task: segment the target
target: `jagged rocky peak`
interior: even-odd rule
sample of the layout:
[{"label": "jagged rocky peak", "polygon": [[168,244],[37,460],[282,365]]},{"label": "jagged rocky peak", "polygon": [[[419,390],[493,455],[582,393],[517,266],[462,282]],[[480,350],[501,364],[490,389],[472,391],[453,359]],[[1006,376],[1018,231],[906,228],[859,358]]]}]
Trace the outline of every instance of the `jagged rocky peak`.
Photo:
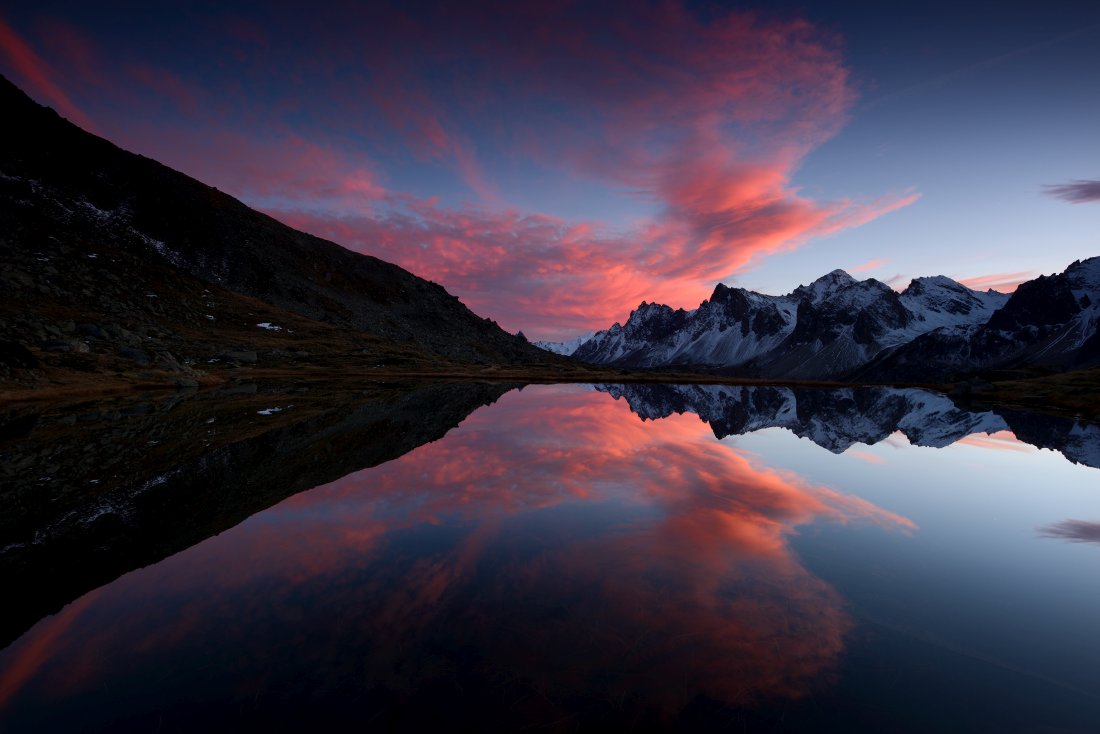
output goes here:
[{"label": "jagged rocky peak", "polygon": [[1100,256],[1074,262],[1065,271],[1070,287],[1075,297],[1079,299],[1086,296],[1091,303],[1100,303]]},{"label": "jagged rocky peak", "polygon": [[818,278],[808,285],[800,285],[793,291],[792,295],[808,299],[815,305],[827,299],[841,290],[857,283],[858,281],[842,269],[836,269]]},{"label": "jagged rocky peak", "polygon": [[740,287],[729,286],[719,281],[716,285],[708,301],[714,302],[717,301],[721,302],[737,296],[746,297],[757,294]]},{"label": "jagged rocky peak", "polygon": [[700,305],[700,310],[721,313],[727,318],[735,321],[744,319],[750,316],[755,307],[764,305],[772,299],[746,290],[741,288],[731,287],[718,283],[709,299]]},{"label": "jagged rocky peak", "polygon": [[626,328],[639,323],[652,320],[682,319],[691,312],[686,311],[682,308],[675,309],[665,304],[643,302],[630,313],[624,326]]},{"label": "jagged rocky peak", "polygon": [[1041,276],[1031,281],[1021,284],[1002,308],[992,315],[988,322],[989,329],[1009,331],[1031,326],[1048,326],[1066,323],[1081,311],[1081,307],[1071,288],[1070,279],[1065,272],[1049,276]]}]

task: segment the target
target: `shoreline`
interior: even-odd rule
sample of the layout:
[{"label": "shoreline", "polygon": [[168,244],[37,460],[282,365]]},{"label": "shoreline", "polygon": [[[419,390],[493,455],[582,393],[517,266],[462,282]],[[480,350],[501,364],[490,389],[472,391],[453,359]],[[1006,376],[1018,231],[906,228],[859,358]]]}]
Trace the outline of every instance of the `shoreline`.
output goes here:
[{"label": "shoreline", "polygon": [[655,372],[554,366],[531,368],[502,366],[464,367],[449,365],[442,369],[353,369],[334,367],[291,368],[281,367],[249,367],[203,374],[196,379],[197,385],[181,387],[173,382],[177,375],[166,373],[157,376],[101,375],[63,375],[68,378],[37,385],[0,386],[0,406],[26,406],[38,403],[93,401],[149,392],[205,392],[242,383],[255,383],[288,388],[321,388],[338,391],[388,383],[459,382],[499,384],[610,384],[715,385],[809,389],[883,388],[920,389],[947,395],[959,403],[980,407],[995,407],[1065,416],[1092,422],[1100,421],[1100,369],[985,383],[981,391],[959,392],[966,383],[878,383],[743,377],[682,372]]}]

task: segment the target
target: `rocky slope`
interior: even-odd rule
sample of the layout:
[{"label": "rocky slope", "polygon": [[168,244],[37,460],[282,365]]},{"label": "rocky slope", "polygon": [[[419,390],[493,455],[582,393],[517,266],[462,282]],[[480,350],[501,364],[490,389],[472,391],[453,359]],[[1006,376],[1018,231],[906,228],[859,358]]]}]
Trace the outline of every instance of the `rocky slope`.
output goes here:
[{"label": "rocky slope", "polygon": [[1100,256],[1072,263],[1063,273],[1046,276],[1021,284],[1004,305],[983,323],[937,329],[882,353],[871,363],[856,373],[858,377],[877,380],[946,380],[968,373],[1029,367],[1061,370],[1080,369],[1100,364]]},{"label": "rocky slope", "polygon": [[527,364],[547,361],[547,354],[474,314],[440,286],[417,277],[396,266],[292,229],[207,185],[83,131],[31,100],[6,80],[0,79],[0,106],[4,111],[6,133],[0,141],[0,286],[8,296],[0,304],[0,378],[34,379],[34,369],[69,368],[94,373],[132,369],[163,369],[188,381],[205,365],[231,352],[245,353],[245,360],[286,359],[291,352],[362,353],[364,362],[392,352],[403,358],[481,364]]},{"label": "rocky slope", "polygon": [[573,353],[576,358],[593,363],[646,368],[660,367],[733,370],[739,375],[804,379],[840,379],[884,352],[931,330],[984,323],[1009,297],[993,291],[979,293],[943,276],[916,279],[900,294],[875,279],[858,281],[839,269],[782,296],[771,296],[718,284],[711,297],[692,312],[643,302],[623,326],[618,324],[589,338]]}]

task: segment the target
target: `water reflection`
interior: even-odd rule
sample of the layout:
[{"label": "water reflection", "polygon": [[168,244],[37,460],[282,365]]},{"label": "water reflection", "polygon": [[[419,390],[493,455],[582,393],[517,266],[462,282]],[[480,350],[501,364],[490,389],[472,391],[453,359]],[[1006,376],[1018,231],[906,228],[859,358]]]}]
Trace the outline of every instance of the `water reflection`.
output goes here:
[{"label": "water reflection", "polygon": [[[140,689],[164,656],[190,646],[190,655],[219,658],[218,673],[242,687],[235,696],[281,696],[304,681],[323,688],[315,673],[345,666],[378,706],[396,697],[416,712],[426,691],[435,691],[460,673],[465,696],[492,697],[501,686],[523,704],[503,719],[554,721],[581,705],[608,714],[608,704],[670,717],[701,697],[729,705],[801,695],[827,682],[851,623],[835,590],[806,571],[785,542],[797,526],[816,520],[870,522],[905,530],[913,524],[863,501],[764,467],[714,441],[696,419],[672,419],[654,431],[618,404],[589,393],[542,391],[474,416],[447,440],[292,499],[239,529],[108,586],[35,629],[12,650],[0,690],[63,700],[87,696],[103,679],[122,675]],[[209,647],[231,621],[234,653],[226,660]],[[188,677],[178,683],[189,689],[210,683]]]},{"label": "water reflection", "polygon": [[1089,543],[1100,544],[1100,522],[1094,522],[1070,519],[1047,526],[1040,529],[1040,536],[1058,539],[1079,543]]},{"label": "water reflection", "polygon": [[[1016,447],[1004,418],[989,412],[959,410],[944,398],[917,391],[800,394],[775,390],[599,388],[628,402],[578,388],[530,388],[510,394],[446,432],[468,410],[497,396],[451,387],[442,392],[409,392],[268,429],[220,448],[243,461],[218,460],[219,475],[198,458],[177,488],[240,481],[266,503],[314,477],[330,483],[293,496],[225,532],[103,586],[39,623],[0,655],[0,712],[17,729],[178,729],[266,725],[281,728],[361,723],[380,728],[576,728],[668,726],[725,729],[734,724],[779,727],[786,704],[826,694],[835,686],[858,625],[843,595],[794,552],[791,545],[803,528],[849,526],[902,536],[920,532],[914,521],[820,480],[769,465],[759,456],[713,437],[780,425],[838,452],[881,441],[900,429],[913,440],[942,446],[979,429],[975,440]],[[362,452],[400,436],[399,459],[331,481],[357,462],[378,461]],[[439,423],[413,436],[398,418],[434,408]],[[163,513],[142,531],[144,537],[170,523]]]},{"label": "water reflection", "polygon": [[394,458],[426,442],[440,438],[473,411],[511,389],[508,385],[371,385],[357,390],[316,388],[291,392],[249,384],[209,393],[156,394],[101,403],[21,407],[0,415],[0,424],[21,427],[20,433],[0,442],[0,580],[10,593],[0,612],[0,644],[5,644],[47,613],[127,571],[158,561],[216,534],[295,493]]},{"label": "water reflection", "polygon": [[945,395],[918,389],[863,387],[833,389],[706,385],[667,385],[635,384],[596,386],[617,399],[625,399],[633,412],[646,421],[688,412],[694,413],[710,425],[717,439],[774,427],[782,427],[835,453],[843,453],[857,443],[872,445],[899,431],[914,445],[942,448],[962,440],[979,441],[985,436],[1006,438],[998,446],[1019,448],[1019,440],[1038,447],[1058,450],[1074,462],[1100,468],[1100,426],[1066,417],[1029,413],[1017,410],[957,405]]}]

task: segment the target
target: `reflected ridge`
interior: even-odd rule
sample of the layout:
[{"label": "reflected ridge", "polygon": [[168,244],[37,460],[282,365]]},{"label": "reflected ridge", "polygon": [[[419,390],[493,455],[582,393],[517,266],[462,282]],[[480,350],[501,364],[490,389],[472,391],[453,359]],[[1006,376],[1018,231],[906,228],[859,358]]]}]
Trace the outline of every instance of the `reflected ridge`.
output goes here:
[{"label": "reflected ridge", "polygon": [[943,448],[976,433],[993,434],[1009,430],[1020,440],[1038,447],[1058,450],[1072,461],[1100,469],[1100,426],[1065,417],[1022,412],[999,407],[983,409],[958,405],[945,395],[912,388],[860,387],[838,389],[703,385],[626,384],[594,386],[598,390],[625,400],[633,412],[646,421],[691,412],[710,425],[717,439],[779,426],[832,452],[842,453],[857,443],[872,445],[900,430],[913,445]]},{"label": "reflected ridge", "polygon": [[46,613],[122,573],[162,559],[226,529],[293,494],[399,456],[424,443],[442,437],[470,413],[513,388],[507,385],[374,385],[362,390],[269,392],[248,384],[213,392],[60,406],[33,413],[37,405],[0,416],[6,434],[0,440],[0,579],[11,592],[0,616],[0,644],[5,644]]}]

